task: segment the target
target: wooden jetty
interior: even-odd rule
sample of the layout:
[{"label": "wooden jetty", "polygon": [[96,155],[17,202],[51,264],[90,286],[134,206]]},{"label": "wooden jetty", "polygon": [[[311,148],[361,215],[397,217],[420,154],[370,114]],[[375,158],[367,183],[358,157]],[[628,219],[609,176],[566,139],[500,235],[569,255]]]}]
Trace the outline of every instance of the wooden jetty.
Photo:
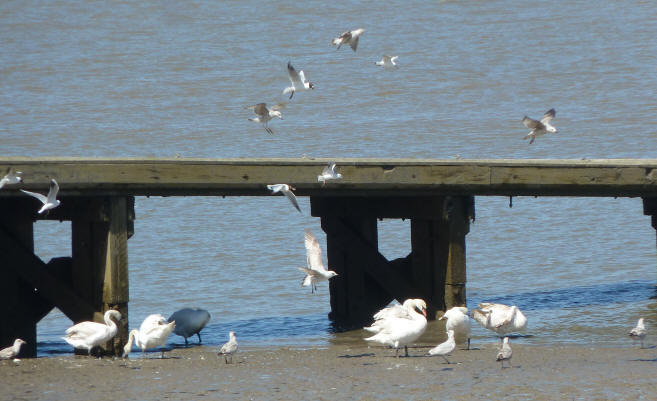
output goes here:
[{"label": "wooden jetty", "polygon": [[[123,314],[116,339],[105,347],[111,353],[118,354],[127,340],[128,288],[128,240],[134,232],[134,203],[137,196],[270,196],[266,184],[287,183],[295,185],[297,196],[310,196],[312,216],[319,217],[327,238],[326,248],[329,266],[339,274],[330,284],[332,319],[338,327],[349,328],[369,323],[372,313],[392,300],[418,296],[428,302],[430,316],[453,305],[464,305],[466,297],[466,238],[471,220],[475,217],[474,196],[582,196],[643,197],[644,213],[652,216],[652,226],[657,229],[657,159],[621,160],[484,160],[336,159],[342,180],[321,185],[317,179],[328,159],[148,159],[30,158],[0,157],[0,177],[10,168],[21,172],[25,182],[0,189],[0,250],[1,254],[0,310],[4,319],[0,329],[0,344],[10,344],[16,336],[28,340],[21,356],[34,356],[36,352],[36,324],[55,306],[74,322],[89,320],[101,321],[104,310],[115,308]],[[72,221],[72,256],[43,261],[34,254],[33,222],[42,219]],[[411,252],[404,258],[389,261],[378,251],[377,218],[402,218],[411,220]],[[18,188],[45,192],[52,177],[59,182],[61,206],[44,215],[37,214],[38,201],[19,192]]]}]

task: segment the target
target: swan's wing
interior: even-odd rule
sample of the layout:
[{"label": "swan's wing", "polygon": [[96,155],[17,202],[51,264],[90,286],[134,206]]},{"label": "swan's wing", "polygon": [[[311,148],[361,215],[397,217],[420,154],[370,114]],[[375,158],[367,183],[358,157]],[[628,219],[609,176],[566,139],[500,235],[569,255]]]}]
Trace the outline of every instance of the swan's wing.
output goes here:
[{"label": "swan's wing", "polygon": [[373,316],[375,320],[387,319],[392,318],[409,319],[413,319],[409,312],[407,308],[401,305],[394,305],[383,309],[378,312]]},{"label": "swan's wing", "polygon": [[494,309],[494,315],[490,317],[492,318],[492,323],[493,327],[498,328],[510,323],[513,319],[515,315],[517,309],[512,307],[511,308],[507,307],[500,307],[503,305],[499,305],[501,306]]},{"label": "swan's wing", "polygon": [[89,321],[85,321],[77,324],[71,327],[66,330],[66,337],[71,338],[85,338],[98,335],[100,333],[105,331],[108,326],[104,324]]},{"label": "swan's wing", "polygon": [[39,193],[29,191],[21,189],[20,191],[37,199],[43,203],[44,204],[48,202],[48,201],[47,197]]},{"label": "swan's wing", "polygon": [[479,309],[476,309],[472,311],[472,318],[480,324],[481,326],[486,327],[487,315],[486,313]]},{"label": "swan's wing", "polygon": [[291,64],[292,63],[288,62],[287,69],[289,77],[290,80],[295,88],[303,88],[304,86],[303,82],[301,79],[300,75]]},{"label": "swan's wing", "polygon": [[47,201],[50,203],[54,203],[56,199],[59,190],[59,186],[55,180],[56,179],[51,179],[49,190],[47,197]]},{"label": "swan's wing", "polygon": [[320,245],[318,241],[314,235],[307,229],[305,231],[304,241],[307,252],[307,262],[310,269],[315,270],[326,270],[323,264],[321,250]]},{"label": "swan's wing", "polygon": [[553,108],[549,110],[548,110],[542,117],[540,122],[544,124],[548,123],[556,116],[556,112],[554,108]]},{"label": "swan's wing", "polygon": [[525,126],[530,129],[534,129],[543,127],[542,123],[538,121],[525,116],[522,121]]}]

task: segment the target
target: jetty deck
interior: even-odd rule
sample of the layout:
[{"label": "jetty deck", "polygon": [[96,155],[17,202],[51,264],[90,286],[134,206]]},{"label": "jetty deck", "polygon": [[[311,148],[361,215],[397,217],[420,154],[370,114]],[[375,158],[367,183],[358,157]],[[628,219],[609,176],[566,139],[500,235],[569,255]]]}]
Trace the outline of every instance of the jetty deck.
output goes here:
[{"label": "jetty deck", "polygon": [[[466,304],[466,236],[475,214],[475,196],[595,196],[643,198],[643,213],[652,216],[652,226],[657,229],[657,159],[573,160],[498,160],[334,159],[343,179],[320,184],[316,178],[330,159],[299,158],[295,159],[80,158],[44,158],[0,157],[0,176],[11,169],[21,172],[25,182],[0,189],[0,252],[4,256],[0,268],[0,312],[9,324],[0,326],[0,344],[10,344],[17,336],[28,341],[20,355],[33,357],[36,353],[36,324],[56,306],[74,322],[89,320],[102,321],[102,313],[112,307],[123,314],[116,338],[104,347],[108,353],[119,354],[128,337],[128,240],[134,232],[134,204],[136,196],[270,196],[266,184],[286,183],[294,186],[297,196],[310,196],[311,216],[319,217],[327,238],[326,249],[329,266],[340,275],[330,280],[331,308],[330,317],[338,328],[358,327],[370,321],[373,312],[395,299],[422,298],[427,302],[430,317],[451,306]],[[33,223],[43,219],[72,221],[72,256],[43,261],[34,254]],[[377,220],[381,218],[405,218],[411,220],[411,251],[406,257],[388,261],[378,250]],[[43,215],[38,214],[39,202],[17,189],[46,192],[52,177],[60,184],[60,206]]]}]

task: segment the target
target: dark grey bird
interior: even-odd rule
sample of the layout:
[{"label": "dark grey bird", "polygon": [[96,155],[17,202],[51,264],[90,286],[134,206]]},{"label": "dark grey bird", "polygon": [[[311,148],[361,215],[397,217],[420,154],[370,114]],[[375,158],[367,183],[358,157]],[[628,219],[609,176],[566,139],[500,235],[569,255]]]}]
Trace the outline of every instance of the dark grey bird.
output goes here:
[{"label": "dark grey bird", "polygon": [[200,334],[201,330],[206,326],[211,317],[210,313],[206,310],[198,308],[184,308],[173,313],[167,320],[169,322],[175,321],[176,325],[174,329],[174,333],[185,338],[185,345],[188,345],[188,338],[196,334],[200,344],[202,341]]}]

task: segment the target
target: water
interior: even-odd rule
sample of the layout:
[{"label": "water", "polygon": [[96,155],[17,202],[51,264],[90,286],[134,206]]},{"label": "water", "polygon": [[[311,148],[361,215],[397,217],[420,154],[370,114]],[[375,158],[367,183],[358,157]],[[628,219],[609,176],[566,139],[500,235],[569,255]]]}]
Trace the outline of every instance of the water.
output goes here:
[{"label": "water", "polygon": [[[656,90],[657,12],[651,2],[621,1],[598,4],[568,0],[551,2],[509,1],[387,2],[376,7],[358,2],[253,2],[249,1],[137,2],[6,1],[0,4],[0,85],[0,134],[4,156],[298,157],[304,154],[319,157],[511,158],[653,158],[657,133],[650,122],[657,111],[653,96]],[[309,200],[301,199],[302,217],[282,198],[137,198],[135,236],[129,241],[130,279],[130,326],[138,326],[147,313],[169,314],[183,306],[202,306],[214,315],[203,336],[206,344],[221,344],[234,328],[244,345],[327,346],[336,341],[360,341],[360,333],[330,334],[327,285],[314,295],[299,287],[301,275],[296,267],[304,264],[303,229],[308,227],[324,242],[318,219],[309,217]],[[655,235],[638,199],[515,197],[511,210],[505,197],[478,197],[477,218],[467,239],[469,307],[482,300],[516,303],[528,314],[530,337],[519,340],[532,344],[574,343],[607,346],[629,345],[625,333],[643,315],[649,327],[657,322],[655,295]],[[297,94],[267,135],[243,107],[260,102],[277,103],[288,81],[285,66],[289,60],[316,85],[315,91]],[[70,242],[49,234],[71,235],[68,223],[38,222],[37,253],[43,258],[70,255]],[[71,322],[55,311],[39,324],[40,355],[71,352],[59,337]],[[410,247],[407,222],[380,222],[382,251],[390,258],[406,255]],[[527,132],[521,121],[524,114],[537,118],[554,106],[559,134],[541,137],[531,146],[521,139]],[[328,44],[337,33],[359,27],[366,29],[356,54],[346,47],[337,51]],[[399,55],[399,70],[383,71],[373,64],[384,54]],[[476,328],[475,339],[488,340],[489,334]]]}]

